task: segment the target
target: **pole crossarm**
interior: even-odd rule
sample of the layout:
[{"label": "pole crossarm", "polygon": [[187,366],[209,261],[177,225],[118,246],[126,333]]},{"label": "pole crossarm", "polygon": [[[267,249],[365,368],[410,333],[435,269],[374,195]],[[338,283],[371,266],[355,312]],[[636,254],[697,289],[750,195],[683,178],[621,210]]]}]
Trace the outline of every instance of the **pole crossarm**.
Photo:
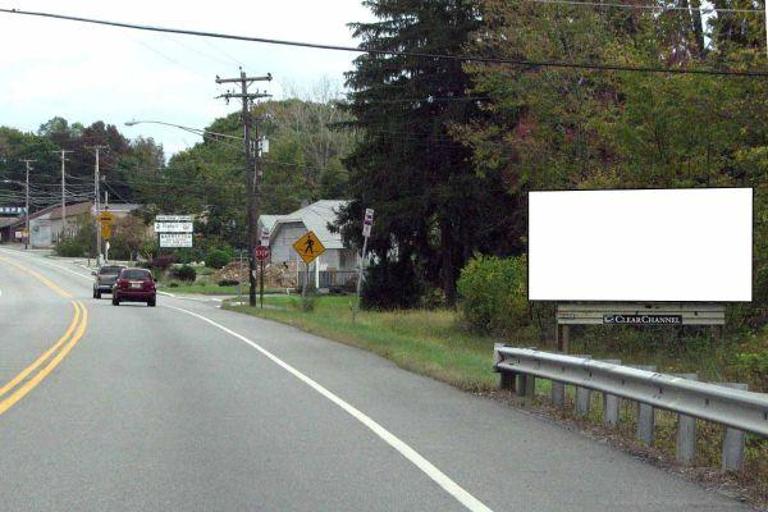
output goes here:
[{"label": "pole crossarm", "polygon": [[272,81],[272,76],[269,72],[267,75],[256,77],[249,77],[245,76],[234,78],[225,78],[223,79],[216,75],[216,80],[215,80],[217,84],[232,83],[241,83],[244,81],[248,84],[257,81]]}]

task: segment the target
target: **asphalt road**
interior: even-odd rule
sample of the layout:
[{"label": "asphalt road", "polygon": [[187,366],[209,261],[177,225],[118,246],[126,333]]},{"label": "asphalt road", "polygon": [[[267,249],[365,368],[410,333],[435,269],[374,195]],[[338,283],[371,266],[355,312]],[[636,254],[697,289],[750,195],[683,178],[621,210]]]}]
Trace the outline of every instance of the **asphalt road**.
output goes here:
[{"label": "asphalt road", "polygon": [[[277,324],[217,309],[216,303],[159,296],[157,309],[134,304],[113,307],[109,299],[91,299],[91,275],[71,262],[0,248],[0,387],[10,381],[58,340],[67,354],[33,387],[38,369],[0,396],[0,511],[453,511],[725,511],[748,510],[745,506],[545,420],[407,372],[374,355]],[[28,392],[4,411],[2,406],[25,385]],[[78,301],[88,310],[76,315]]]}]

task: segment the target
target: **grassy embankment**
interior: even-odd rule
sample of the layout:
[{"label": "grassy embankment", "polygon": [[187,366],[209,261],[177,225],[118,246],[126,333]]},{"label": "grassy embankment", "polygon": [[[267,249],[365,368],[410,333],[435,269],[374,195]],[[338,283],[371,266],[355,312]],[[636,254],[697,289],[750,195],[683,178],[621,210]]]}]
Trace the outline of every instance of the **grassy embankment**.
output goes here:
[{"label": "grassy embankment", "polygon": [[461,329],[455,321],[455,313],[443,310],[430,311],[358,312],[356,323],[352,322],[351,304],[352,298],[344,296],[333,296],[316,298],[313,312],[301,312],[299,297],[267,297],[265,303],[268,307],[264,309],[236,306],[224,306],[231,309],[286,323],[315,334],[369,350],[390,359],[403,368],[427,375],[466,390],[487,391],[494,388],[498,379],[491,371],[493,339],[474,335]]},{"label": "grassy embankment", "polygon": [[[498,376],[491,371],[492,345],[497,339],[472,333],[465,328],[456,312],[447,310],[420,310],[385,312],[360,312],[353,324],[350,297],[322,297],[315,299],[313,312],[302,311],[300,297],[267,297],[264,309],[225,305],[229,309],[285,323],[309,332],[374,352],[391,360],[401,367],[448,383],[468,391],[489,392],[497,388]],[[718,381],[747,381],[755,390],[761,386],[751,376],[741,373],[734,361],[734,350],[739,344],[729,340],[714,344],[704,336],[675,339],[673,330],[650,332],[627,329],[575,329],[572,353],[589,353],[595,358],[617,358],[628,364],[652,364],[665,373],[698,372],[701,380]],[[570,407],[565,412],[549,409],[552,414],[610,438],[623,447],[673,466],[675,447],[676,415],[658,410],[655,442],[653,448],[644,448],[634,441],[636,410],[632,404],[623,401],[620,425],[615,429],[601,429],[602,403],[600,394],[593,393],[590,415],[583,419],[575,418],[572,412],[573,389],[569,386]],[[745,469],[738,474],[725,476],[706,470],[699,471],[700,477],[720,484],[725,480],[745,489],[754,503],[768,504],[768,441],[748,436]],[[701,468],[719,467],[723,427],[700,421],[696,465]],[[516,345],[534,346],[538,343],[529,336],[525,339],[506,340]],[[543,398],[549,391],[549,382],[538,380],[537,393]],[[546,399],[541,399],[538,405],[546,405]],[[553,349],[544,344],[541,349]]]}]

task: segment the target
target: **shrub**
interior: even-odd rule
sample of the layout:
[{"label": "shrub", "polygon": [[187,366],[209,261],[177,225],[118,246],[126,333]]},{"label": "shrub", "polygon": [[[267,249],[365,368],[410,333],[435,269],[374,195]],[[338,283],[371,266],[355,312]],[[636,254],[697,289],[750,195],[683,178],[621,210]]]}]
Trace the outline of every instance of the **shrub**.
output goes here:
[{"label": "shrub", "polygon": [[229,263],[232,257],[226,252],[222,250],[214,250],[209,252],[206,258],[206,266],[219,269],[223,267]]},{"label": "shrub", "polygon": [[170,282],[168,286],[171,288],[175,288],[179,287],[179,283],[175,282]]},{"label": "shrub", "polygon": [[56,255],[64,257],[85,257],[89,251],[90,248],[86,246],[78,240],[72,238],[68,238],[59,241],[54,248]]},{"label": "shrub", "polygon": [[175,278],[182,281],[193,282],[196,280],[196,270],[191,266],[186,264],[174,269],[172,273]]},{"label": "shrub", "polygon": [[182,248],[175,250],[178,258],[178,262],[184,264],[191,264],[198,261],[203,260],[205,253],[201,248],[197,247],[191,248]]},{"label": "shrub", "polygon": [[166,271],[172,264],[176,262],[176,257],[173,255],[160,255],[162,256],[157,256],[151,260],[149,264],[150,268],[155,269],[161,271]]},{"label": "shrub", "polygon": [[291,297],[290,302],[292,308],[297,311],[301,311],[307,313],[313,312],[315,308],[316,304],[316,295],[309,293],[305,296],[301,296],[301,297],[297,299]]},{"label": "shrub", "polygon": [[95,257],[95,225],[90,216],[86,214],[77,216],[75,225],[70,236],[64,237],[57,243],[54,250],[57,255],[67,257]]},{"label": "shrub", "polygon": [[768,388],[768,353],[764,351],[759,352],[748,352],[736,354],[736,366],[742,373],[747,375],[753,382],[757,383],[758,387],[763,390]]},{"label": "shrub", "polygon": [[361,306],[365,309],[378,309],[385,310],[414,308],[418,306],[424,288],[420,277],[417,273],[412,262],[408,260],[393,262],[384,260],[366,269],[366,275],[361,294]]},{"label": "shrub", "polygon": [[476,256],[462,270],[457,284],[461,300],[461,307],[465,320],[474,328],[482,332],[506,336],[530,323],[526,286],[526,260],[524,256],[509,258],[500,258],[492,256]]},{"label": "shrub", "polygon": [[239,284],[239,281],[231,279],[223,279],[218,282],[218,285],[223,287],[228,286],[235,286]]}]

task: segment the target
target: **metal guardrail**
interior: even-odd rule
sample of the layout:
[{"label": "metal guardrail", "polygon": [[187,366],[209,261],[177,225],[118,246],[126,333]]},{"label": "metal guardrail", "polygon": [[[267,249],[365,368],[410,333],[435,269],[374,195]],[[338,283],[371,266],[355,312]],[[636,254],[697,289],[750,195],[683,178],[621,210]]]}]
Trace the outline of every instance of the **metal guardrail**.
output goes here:
[{"label": "metal guardrail", "polygon": [[589,391],[598,391],[604,394],[604,424],[615,425],[618,421],[618,397],[638,403],[638,438],[649,444],[653,436],[653,408],[664,409],[678,414],[678,437],[677,444],[678,462],[692,463],[695,446],[695,418],[727,426],[723,448],[723,469],[738,469],[743,464],[744,431],[768,438],[768,394],[745,391],[746,386],[737,384],[716,384],[697,381],[695,375],[679,376],[664,374],[635,367],[623,366],[616,361],[599,361],[583,356],[575,356],[496,344],[494,348],[494,369],[501,373],[501,387],[516,389],[521,396],[533,396],[535,392],[535,378],[552,380],[552,400],[557,405],[564,406],[564,384],[576,386],[575,403],[577,414],[585,415],[589,408]]},{"label": "metal guardrail", "polygon": [[710,421],[768,437],[768,395],[725,387],[715,384],[693,381],[688,379],[585,358],[521,348],[516,348],[496,345],[495,350],[496,370],[528,374],[607,393],[660,408]]}]

